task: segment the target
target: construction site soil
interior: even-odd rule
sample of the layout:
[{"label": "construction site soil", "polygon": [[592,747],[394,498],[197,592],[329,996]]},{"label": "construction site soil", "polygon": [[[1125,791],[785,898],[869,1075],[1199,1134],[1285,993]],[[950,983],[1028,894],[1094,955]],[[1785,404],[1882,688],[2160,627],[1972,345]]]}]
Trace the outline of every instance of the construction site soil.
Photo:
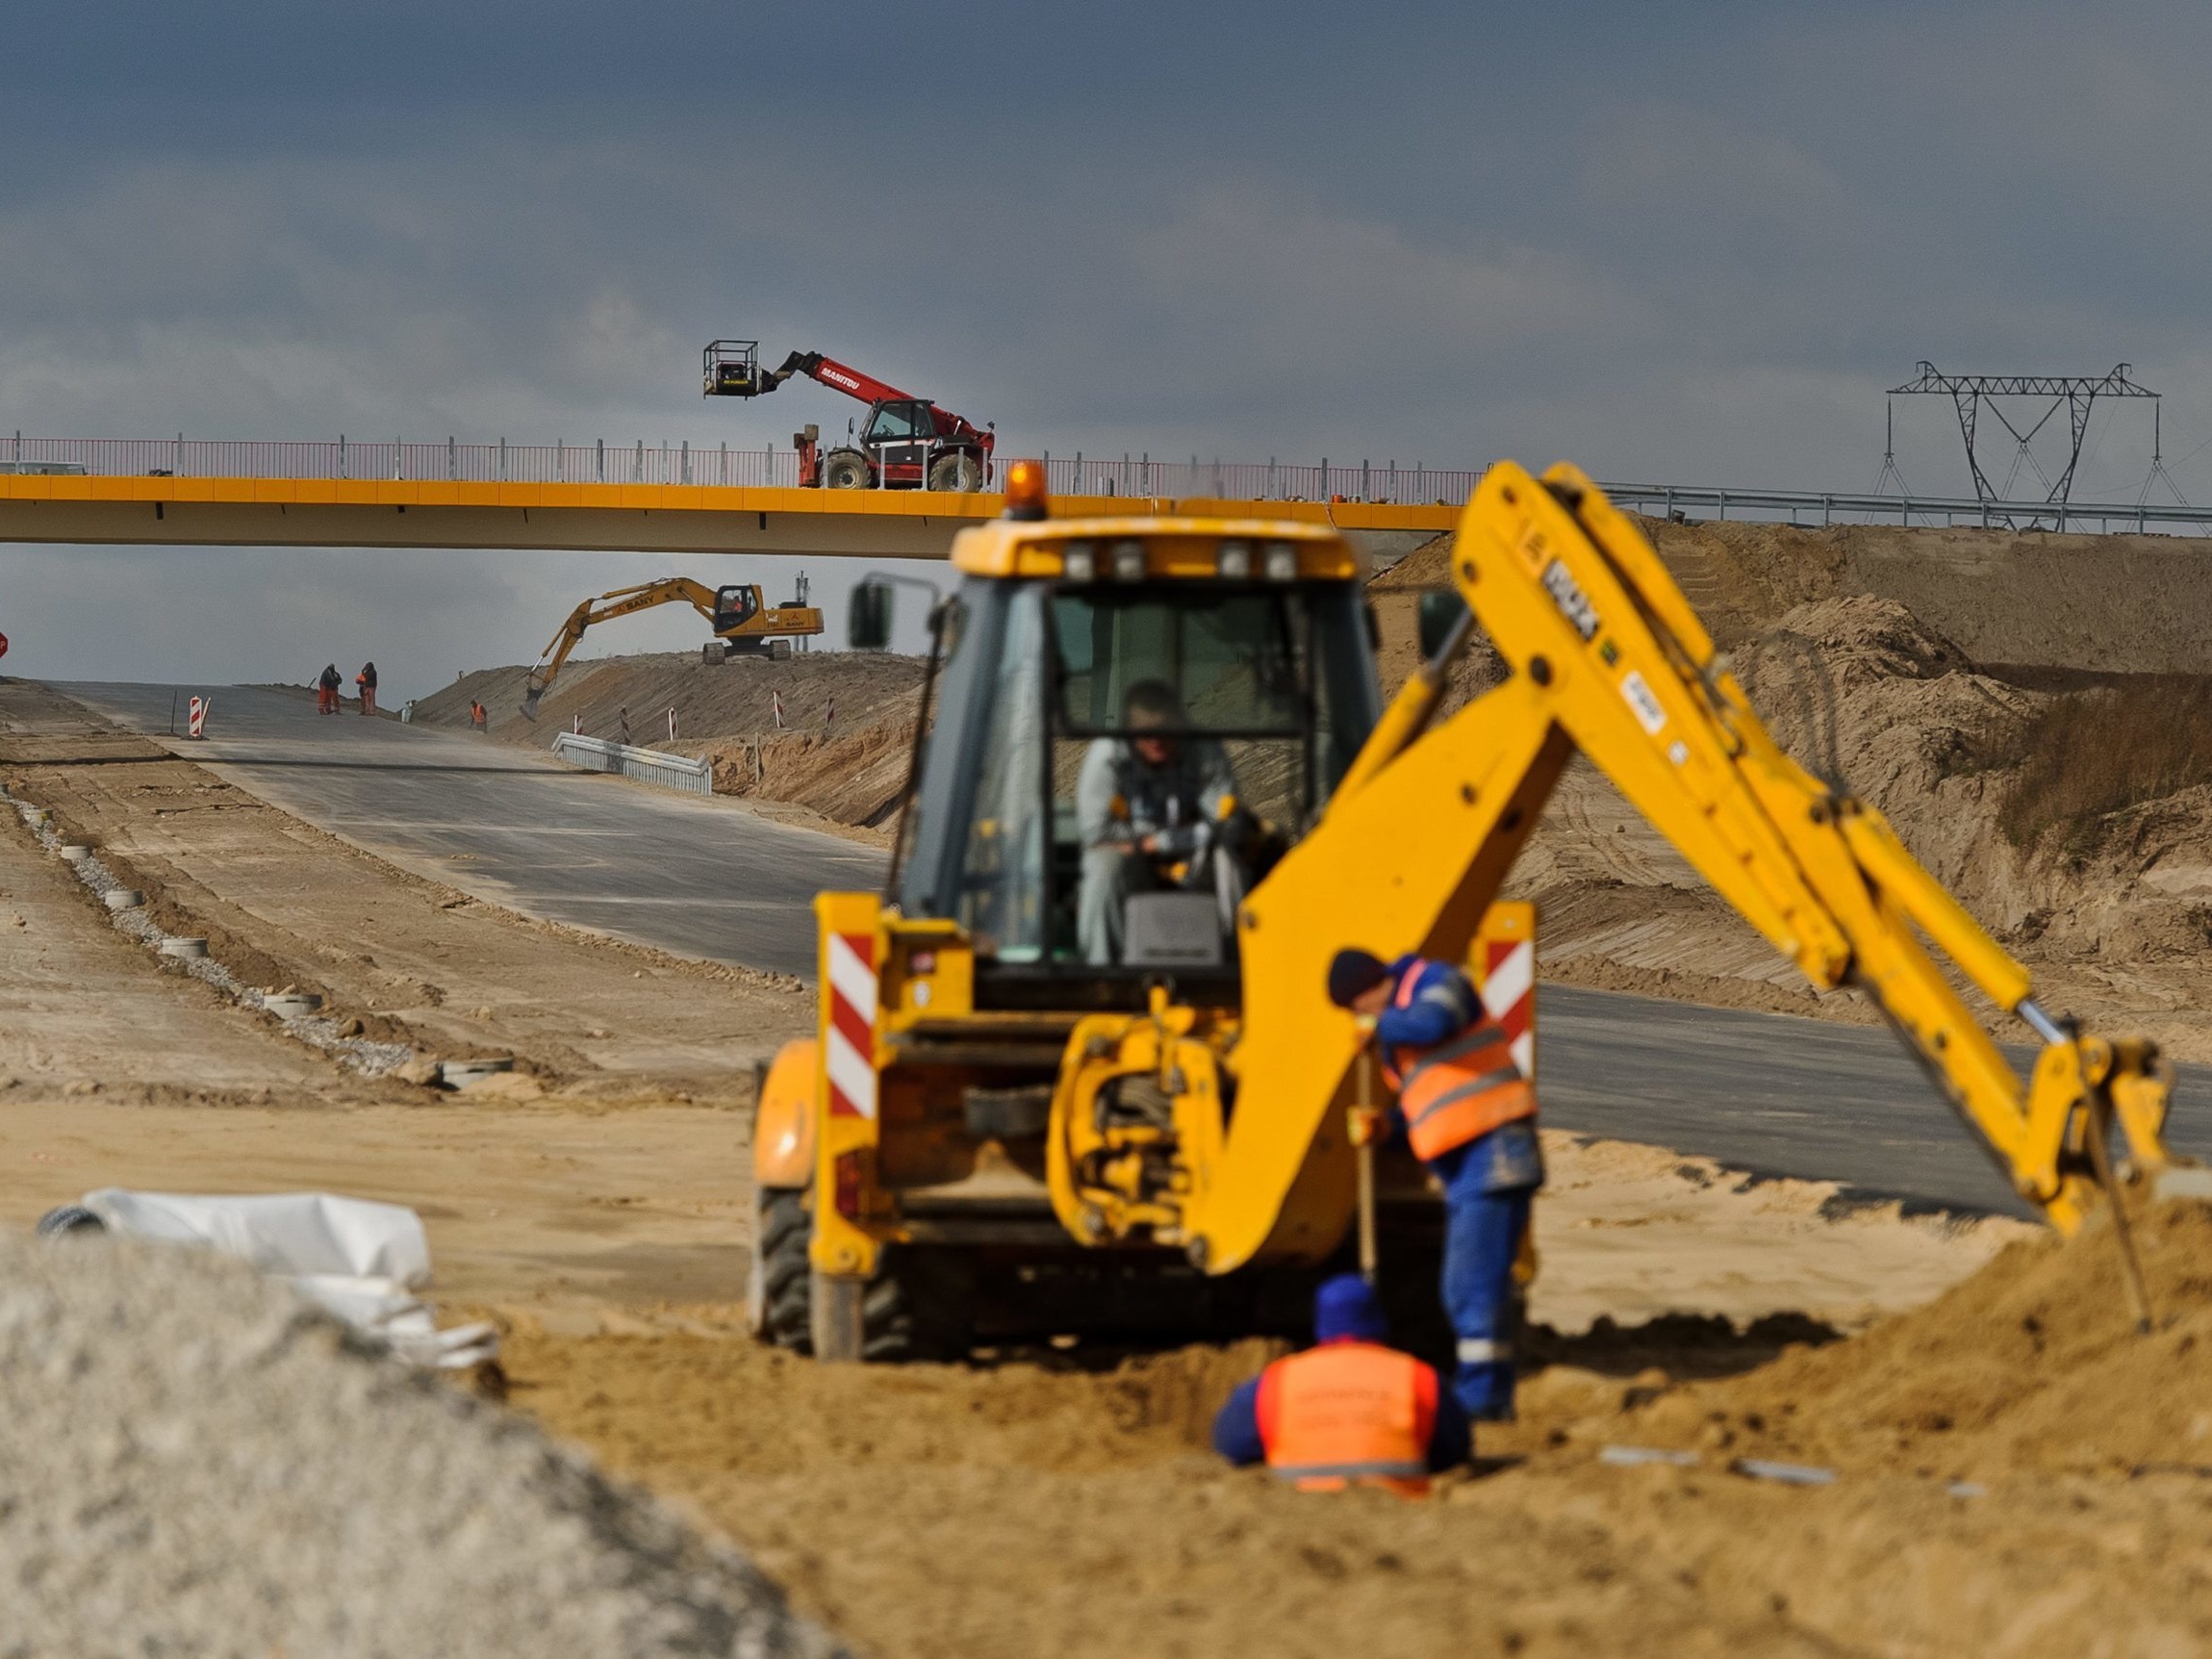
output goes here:
[{"label": "construction site soil", "polygon": [[[622,1572],[594,1516],[635,1516],[622,1482],[644,1484],[699,1537],[625,1519],[652,1562],[748,1583],[722,1537],[859,1653],[1331,1655],[1360,1647],[1511,1653],[2192,1653],[2212,1636],[2212,1214],[2172,1204],[2137,1216],[2157,1329],[2134,1336],[2107,1227],[2067,1245],[2019,1225],[1853,1207],[1820,1184],[1751,1181],[1664,1150],[1550,1136],[1522,1420],[1480,1434],[1477,1462],[1426,1501],[1301,1495],[1207,1454],[1207,1419],[1265,1346],[977,1353],[963,1365],[829,1368],[755,1346],[742,1331],[751,1063],[811,1024],[812,996],[791,982],[677,959],[518,916],[383,865],[33,685],[0,681],[0,779],[143,889],[166,931],[202,934],[246,983],[306,986],[412,1059],[374,1077],[349,1068],[129,939],[12,813],[0,822],[0,1222],[13,1228],[97,1185],[239,1192],[319,1188],[411,1204],[426,1218],[445,1317],[482,1314],[501,1328],[510,1406],[591,1455],[616,1484],[496,1486],[530,1583],[559,1600]],[[1999,775],[1976,768],[1978,722],[2092,674],[2212,671],[2187,545],[1934,536],[1916,574],[1919,534],[1729,527],[1659,526],[1662,544],[1784,737],[1808,757],[1826,743],[1917,849],[2077,1009],[2143,1021],[2193,1053],[2207,947],[2187,913],[2212,877],[2205,802],[2148,803],[2070,858],[1991,838]],[[0,1512],[48,1531],[98,1520],[89,1499],[193,1444],[225,1476],[126,1493],[125,1524],[89,1532],[104,1599],[19,1650],[116,1650],[163,1621],[85,1624],[137,1583],[212,1597],[312,1531],[375,1514],[399,1541],[370,1557],[388,1588],[450,1584],[452,1488],[403,1470],[351,1508],[353,1467],[404,1444],[469,1472],[493,1467],[402,1413],[348,1440],[245,1394],[194,1406],[189,1378],[272,1364],[260,1287],[238,1289],[245,1358],[229,1361],[196,1292],[11,1266],[42,1312],[0,1316],[0,1376],[53,1394],[35,1465],[0,1435],[0,1465],[89,1500]],[[759,800],[879,834],[882,807],[833,791],[910,735],[918,664],[819,652],[783,662],[573,664],[535,727],[502,718],[495,734],[541,742],[589,707],[731,749]],[[1810,1001],[1592,775],[1574,774],[1524,865],[1553,975],[1796,1009]],[[1410,660],[1411,591],[1441,565],[1433,549],[1377,582],[1389,668]],[[519,1075],[456,1092],[430,1085],[430,1059],[511,1053]],[[471,694],[512,710],[520,670],[423,699],[416,717],[458,725]],[[743,1652],[728,1625],[635,1636],[617,1651]],[[352,1651],[282,1622],[238,1624],[229,1648]],[[207,1504],[226,1505],[212,1558],[167,1553]],[[332,1495],[318,1513],[286,1496],[284,1437],[314,1443],[289,1468]],[[1792,1485],[1736,1470],[1742,1458],[1819,1466],[1828,1482]],[[69,1412],[60,1368],[98,1366],[100,1411]],[[380,1397],[397,1384],[322,1381],[277,1366],[275,1380]],[[801,728],[759,743],[768,691]],[[470,1404],[467,1435],[512,1433],[496,1407]],[[1695,1462],[1608,1462],[1606,1448],[1652,1448]],[[805,725],[815,696],[839,699],[834,729]],[[98,1344],[64,1324],[90,1300]],[[173,1294],[178,1321],[131,1310]]]}]

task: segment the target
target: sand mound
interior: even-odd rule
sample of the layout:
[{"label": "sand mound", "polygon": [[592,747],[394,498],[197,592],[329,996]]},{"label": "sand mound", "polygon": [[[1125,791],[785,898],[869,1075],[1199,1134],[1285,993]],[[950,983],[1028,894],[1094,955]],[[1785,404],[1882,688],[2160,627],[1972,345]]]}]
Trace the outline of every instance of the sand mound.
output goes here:
[{"label": "sand mound", "polygon": [[341,1328],[244,1267],[190,1252],[72,1240],[0,1245],[0,1373],[8,1383],[0,1443],[9,1491],[0,1508],[0,1652],[22,1653],[829,1655],[834,1645],[786,1613],[780,1594],[737,1555],[692,1533],[649,1499],[616,1488],[522,1421],[360,1351]]},{"label": "sand mound", "polygon": [[2123,1475],[2182,1464],[2212,1472],[2212,1207],[2174,1203],[2144,1209],[2136,1229],[2158,1326],[2148,1338],[2136,1335],[2127,1316],[2118,1244],[2108,1222],[2095,1223],[2072,1243],[2046,1237],[2012,1243],[1986,1268],[1920,1310],[1885,1321],[1853,1341],[1793,1351],[1775,1364],[1736,1380],[1673,1390],[1611,1430],[1649,1442],[1843,1468],[1981,1479],[2024,1473]]}]

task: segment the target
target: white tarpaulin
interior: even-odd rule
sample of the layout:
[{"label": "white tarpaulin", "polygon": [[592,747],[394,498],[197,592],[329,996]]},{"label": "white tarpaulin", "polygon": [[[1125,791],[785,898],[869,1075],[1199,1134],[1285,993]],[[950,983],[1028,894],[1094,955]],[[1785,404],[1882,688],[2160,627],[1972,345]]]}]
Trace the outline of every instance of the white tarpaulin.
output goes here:
[{"label": "white tarpaulin", "polygon": [[282,1278],[336,1316],[389,1342],[397,1356],[418,1364],[459,1368],[492,1357],[496,1347],[495,1330],[483,1323],[439,1332],[431,1308],[413,1293],[430,1282],[430,1257],[420,1216],[404,1207],[320,1193],[230,1196],[160,1194],[111,1188],[89,1192],[80,1202],[111,1231],[132,1237],[209,1247],[248,1263],[265,1274]]}]

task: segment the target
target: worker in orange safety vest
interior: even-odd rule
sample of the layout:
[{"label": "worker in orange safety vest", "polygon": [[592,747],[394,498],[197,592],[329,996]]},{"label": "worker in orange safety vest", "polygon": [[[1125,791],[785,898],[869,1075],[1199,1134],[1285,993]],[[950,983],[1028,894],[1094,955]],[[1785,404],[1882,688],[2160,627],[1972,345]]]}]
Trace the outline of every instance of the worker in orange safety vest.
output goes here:
[{"label": "worker in orange safety vest", "polygon": [[1315,1292],[1315,1347],[1276,1361],[1235,1390],[1215,1417],[1212,1441],[1218,1453],[1236,1465],[1265,1463],[1278,1477],[1305,1491],[1334,1491],[1356,1485],[1377,1486],[1411,1496],[1427,1493],[1430,1473],[1466,1461],[1471,1446],[1468,1420],[1430,1365],[1386,1345],[1386,1323],[1373,1289],[1357,1273],[1331,1277]]},{"label": "worker in orange safety vest", "polygon": [[1489,1018],[1472,983],[1452,964],[1410,955],[1386,964],[1364,951],[1345,950],[1334,958],[1327,977],[1330,999],[1356,1014],[1362,1035],[1375,1043],[1397,1102],[1408,1144],[1441,1186],[1447,1213],[1440,1294],[1457,1340],[1453,1394],[1475,1420],[1511,1420],[1514,1380],[1513,1339],[1520,1309],[1515,1268],[1525,1244],[1534,1193],[1544,1180],[1534,1088],[1516,1066],[1506,1033]]}]

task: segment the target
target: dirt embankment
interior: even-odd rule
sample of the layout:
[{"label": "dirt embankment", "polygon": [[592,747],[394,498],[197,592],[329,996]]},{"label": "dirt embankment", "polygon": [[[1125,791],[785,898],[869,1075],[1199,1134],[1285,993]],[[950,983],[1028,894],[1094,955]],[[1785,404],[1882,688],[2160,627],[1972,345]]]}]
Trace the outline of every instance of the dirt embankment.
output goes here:
[{"label": "dirt embankment", "polygon": [[[1808,532],[1767,524],[1646,525],[1778,740],[1813,771],[1838,778],[1887,814],[1910,848],[2038,977],[2047,1002],[2154,1035],[2183,1059],[2212,1059],[2212,1021],[2199,1013],[2212,990],[2212,788],[2185,787],[2021,847],[2004,831],[2005,805],[2021,779],[2004,735],[2056,694],[2149,676],[2212,671],[2212,602],[2199,544],[2155,537],[2045,537],[1853,526]],[[1869,1023],[1873,1012],[1849,993],[1815,994],[1585,762],[1572,765],[1513,877],[1513,889],[1542,905],[1541,950],[1550,979]],[[1415,591],[1445,579],[1448,542],[1436,543],[1376,581],[1387,672],[1410,672]],[[1495,658],[1479,650],[1462,668],[1454,702],[1496,680]]]},{"label": "dirt embankment", "polygon": [[[884,653],[811,651],[778,661],[749,655],[708,664],[695,654],[668,653],[574,661],[566,666],[530,721],[521,712],[528,670],[521,666],[476,671],[416,704],[416,721],[450,728],[467,728],[472,700],[483,701],[494,738],[547,748],[559,732],[579,727],[586,735],[618,739],[712,761],[716,793],[796,810],[777,814],[882,843],[905,776],[924,665],[920,659]],[[784,728],[775,727],[776,699],[780,698]],[[670,710],[674,711],[676,738],[668,738]]]}]

